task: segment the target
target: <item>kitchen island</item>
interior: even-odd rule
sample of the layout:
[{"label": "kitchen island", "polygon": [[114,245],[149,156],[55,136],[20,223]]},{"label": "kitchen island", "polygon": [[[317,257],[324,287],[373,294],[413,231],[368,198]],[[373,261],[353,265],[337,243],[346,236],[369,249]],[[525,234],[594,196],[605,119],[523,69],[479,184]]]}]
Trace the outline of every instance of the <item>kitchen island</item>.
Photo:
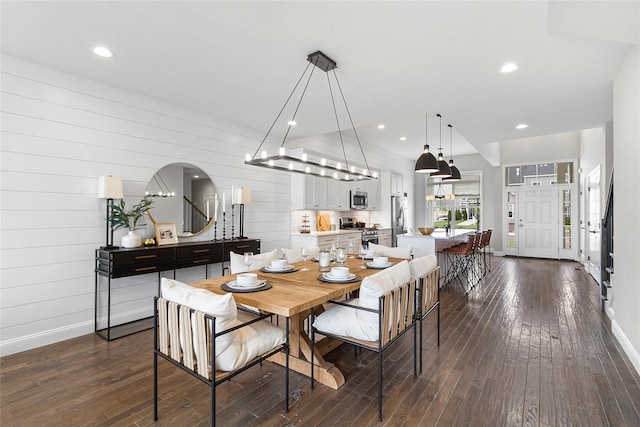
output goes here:
[{"label": "kitchen island", "polygon": [[475,231],[471,229],[460,229],[450,230],[448,234],[444,229],[436,229],[431,235],[413,234],[405,234],[397,236],[397,247],[412,248],[412,255],[416,258],[428,255],[435,254],[445,248],[453,246],[466,241],[468,234]]}]

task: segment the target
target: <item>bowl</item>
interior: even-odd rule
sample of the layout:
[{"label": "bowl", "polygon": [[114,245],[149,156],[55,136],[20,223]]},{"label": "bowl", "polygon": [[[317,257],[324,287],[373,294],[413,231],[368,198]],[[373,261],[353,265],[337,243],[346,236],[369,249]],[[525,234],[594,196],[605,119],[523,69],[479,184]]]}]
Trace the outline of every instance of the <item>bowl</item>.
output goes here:
[{"label": "bowl", "polygon": [[280,270],[284,269],[288,267],[288,261],[285,259],[279,259],[275,260],[272,260],[270,264],[272,269],[276,269]]},{"label": "bowl", "polygon": [[333,267],[331,270],[331,276],[337,278],[347,278],[349,274],[349,268],[347,267]]},{"label": "bowl", "polygon": [[254,285],[258,282],[257,279],[257,274],[253,273],[240,273],[242,274],[237,274],[236,279],[237,284],[240,286],[249,286]]},{"label": "bowl", "polygon": [[377,256],[373,258],[373,264],[377,266],[387,266],[389,262],[388,259],[388,257],[381,256]]},{"label": "bowl", "polygon": [[431,235],[435,228],[433,227],[420,227],[422,228],[418,228],[421,234],[424,235]]}]

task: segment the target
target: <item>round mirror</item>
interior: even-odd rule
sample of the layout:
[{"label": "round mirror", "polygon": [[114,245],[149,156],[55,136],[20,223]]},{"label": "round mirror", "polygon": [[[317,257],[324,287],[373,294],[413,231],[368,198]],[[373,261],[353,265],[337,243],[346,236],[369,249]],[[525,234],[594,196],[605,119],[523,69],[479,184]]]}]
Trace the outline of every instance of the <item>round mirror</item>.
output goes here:
[{"label": "round mirror", "polygon": [[161,169],[153,176],[146,189],[146,194],[153,198],[152,210],[147,211],[152,222],[175,222],[179,237],[188,237],[203,233],[213,222],[214,210],[215,187],[209,177],[200,168],[184,163],[174,163],[166,166]]}]

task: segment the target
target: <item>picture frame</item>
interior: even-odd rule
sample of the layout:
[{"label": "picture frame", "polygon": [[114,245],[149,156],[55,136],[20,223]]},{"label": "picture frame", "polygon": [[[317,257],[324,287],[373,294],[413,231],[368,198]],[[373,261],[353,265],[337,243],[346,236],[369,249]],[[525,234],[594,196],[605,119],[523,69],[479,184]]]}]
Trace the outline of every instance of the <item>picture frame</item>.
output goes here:
[{"label": "picture frame", "polygon": [[161,222],[154,225],[157,245],[162,245],[173,244],[178,243],[178,236],[176,228],[176,224],[171,222]]}]

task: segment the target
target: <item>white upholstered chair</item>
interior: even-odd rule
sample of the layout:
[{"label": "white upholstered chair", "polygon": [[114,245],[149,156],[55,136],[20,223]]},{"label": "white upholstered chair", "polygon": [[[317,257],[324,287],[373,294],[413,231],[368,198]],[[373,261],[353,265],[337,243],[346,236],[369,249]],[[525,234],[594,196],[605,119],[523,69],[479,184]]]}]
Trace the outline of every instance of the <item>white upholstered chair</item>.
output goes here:
[{"label": "white upholstered chair", "polygon": [[[312,311],[312,333],[311,342],[314,342],[316,333],[376,352],[378,356],[378,418],[382,421],[382,353],[403,334],[415,326],[415,281],[411,281],[408,261],[402,261],[395,265],[363,279],[360,289],[359,298],[350,299],[345,301],[330,301],[331,305],[328,309],[315,318]],[[417,377],[415,337],[414,339],[414,377]],[[314,386],[314,373],[312,368],[312,389]],[[314,360],[313,345],[311,359]]]},{"label": "white upholstered chair", "polygon": [[155,297],[154,325],[154,420],[158,420],[158,357],[162,358],[199,379],[210,387],[211,397],[211,425],[215,425],[215,387],[247,369],[263,361],[280,351],[286,351],[285,384],[285,411],[288,412],[289,367],[288,320],[284,330],[265,320],[271,316],[246,313],[237,310],[232,294],[219,295],[171,279],[163,278],[161,285],[162,297]]},{"label": "white upholstered chair", "polygon": [[369,243],[368,248],[371,252],[372,250],[376,256],[382,256],[394,258],[411,259],[412,257],[412,248],[400,247],[390,247],[385,245],[381,245],[373,243]]},{"label": "white upholstered chair", "polygon": [[278,259],[278,250],[276,249],[271,251],[253,255],[253,263],[248,267],[243,264],[243,254],[238,254],[230,251],[230,274],[236,274],[248,271],[258,270],[263,267],[270,265],[271,261]]}]

